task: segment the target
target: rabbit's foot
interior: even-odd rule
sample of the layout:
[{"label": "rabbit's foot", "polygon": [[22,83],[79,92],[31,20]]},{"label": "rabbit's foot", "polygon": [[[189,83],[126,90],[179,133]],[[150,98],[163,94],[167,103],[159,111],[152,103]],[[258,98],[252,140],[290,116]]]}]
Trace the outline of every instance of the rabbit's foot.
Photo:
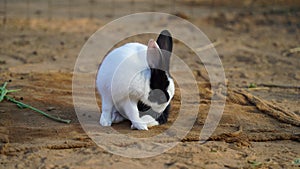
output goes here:
[{"label": "rabbit's foot", "polygon": [[148,130],[147,123],[141,122],[132,122],[131,129],[146,130]]},{"label": "rabbit's foot", "polygon": [[102,112],[100,119],[100,124],[103,126],[111,126],[112,122],[111,115],[107,113]]},{"label": "rabbit's foot", "polygon": [[152,116],[148,115],[145,115],[140,118],[144,121],[143,122],[147,124],[147,127],[151,127],[159,125],[158,121],[155,120]]}]

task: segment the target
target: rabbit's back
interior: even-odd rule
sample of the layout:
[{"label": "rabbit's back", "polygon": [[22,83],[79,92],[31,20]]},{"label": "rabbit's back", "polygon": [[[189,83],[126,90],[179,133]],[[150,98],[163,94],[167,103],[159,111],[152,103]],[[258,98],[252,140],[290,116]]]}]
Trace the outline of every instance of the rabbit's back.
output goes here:
[{"label": "rabbit's back", "polygon": [[111,51],[105,58],[102,63],[98,72],[97,77],[96,84],[97,82],[97,87],[101,94],[105,92],[109,92],[111,89],[112,80],[114,80],[114,85],[118,87],[121,91],[122,85],[126,84],[125,82],[132,78],[133,75],[140,71],[148,68],[146,56],[147,50],[147,46],[139,43],[128,43],[124,45]]}]

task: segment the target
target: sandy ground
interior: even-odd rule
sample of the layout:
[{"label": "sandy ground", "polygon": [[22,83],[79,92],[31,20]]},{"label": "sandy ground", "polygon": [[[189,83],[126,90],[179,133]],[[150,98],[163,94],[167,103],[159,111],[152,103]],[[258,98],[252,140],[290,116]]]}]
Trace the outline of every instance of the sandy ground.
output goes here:
[{"label": "sandy ground", "polygon": [[[142,1],[134,4],[134,8],[129,5],[132,1],[123,0],[117,5],[128,4],[123,8],[109,13],[105,6],[99,5],[93,8],[93,12],[83,12],[87,7],[72,6],[69,12],[64,13],[58,8],[52,9],[52,15],[34,10],[26,18],[22,17],[26,10],[26,3],[7,4],[8,9],[21,9],[7,17],[6,24],[1,24],[0,41],[0,82],[11,81],[8,85],[8,89],[23,89],[19,92],[11,94],[15,98],[54,115],[73,120],[70,124],[58,123],[27,109],[20,109],[15,105],[6,101],[0,102],[0,168],[181,168],[298,168],[300,164],[294,164],[300,157],[300,109],[299,105],[300,89],[299,85],[300,75],[300,53],[289,49],[300,48],[300,5],[293,1],[282,3],[247,1],[233,5],[216,1],[191,1],[177,2],[175,8],[167,4],[163,6],[158,1],[156,5]],[[137,12],[147,10],[171,12],[187,19],[201,29],[216,46],[224,67],[228,84],[228,91],[226,105],[222,118],[216,130],[205,144],[199,144],[199,135],[211,104],[210,100],[212,94],[203,63],[194,61],[194,53],[179,41],[175,41],[174,53],[191,65],[199,88],[200,106],[195,123],[191,131],[172,149],[154,157],[141,159],[127,158],[112,154],[97,146],[83,131],[75,113],[72,97],[72,80],[74,64],[80,50],[90,36],[99,28],[113,19],[133,11]],[[167,124],[152,128],[148,131],[130,130],[130,123],[126,121],[113,126],[118,132],[134,137],[145,137],[154,136],[167,130],[177,118],[180,107],[180,92],[177,88],[169,121]],[[133,40],[146,43],[151,35],[131,37],[121,43]],[[252,89],[246,88],[251,83],[256,83],[258,88]],[[35,8],[39,4],[34,1],[29,6]],[[156,144],[163,144],[169,140],[161,140]],[[98,118],[90,120],[98,122]]]}]

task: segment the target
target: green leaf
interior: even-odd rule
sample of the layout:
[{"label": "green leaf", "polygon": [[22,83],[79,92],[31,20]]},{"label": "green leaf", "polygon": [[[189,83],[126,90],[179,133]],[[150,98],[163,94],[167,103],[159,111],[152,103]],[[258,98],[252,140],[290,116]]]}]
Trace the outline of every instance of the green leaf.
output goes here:
[{"label": "green leaf", "polygon": [[7,93],[17,92],[21,90],[22,89],[17,89],[13,90],[7,90]]},{"label": "green leaf", "polygon": [[250,83],[248,87],[249,88],[256,88],[258,86],[254,83]]},{"label": "green leaf", "polygon": [[298,159],[295,159],[292,163],[296,165],[300,165],[300,158],[296,158]]},{"label": "green leaf", "polygon": [[258,167],[262,165],[262,163],[258,161],[254,161],[256,160],[252,161],[248,161],[248,163],[252,165],[252,167]]},{"label": "green leaf", "polygon": [[0,94],[0,102],[3,101],[4,98],[7,93],[6,87],[7,83],[6,81],[0,89],[1,93]]},{"label": "green leaf", "polygon": [[21,109],[27,108],[25,107],[21,104],[17,104],[17,106]]}]

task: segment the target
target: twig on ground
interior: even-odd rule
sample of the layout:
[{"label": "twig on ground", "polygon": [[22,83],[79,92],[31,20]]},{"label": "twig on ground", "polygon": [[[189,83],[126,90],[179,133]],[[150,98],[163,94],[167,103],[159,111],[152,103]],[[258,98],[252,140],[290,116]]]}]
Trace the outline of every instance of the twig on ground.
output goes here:
[{"label": "twig on ground", "polygon": [[257,85],[258,86],[268,87],[272,88],[271,87],[275,88],[279,88],[294,89],[300,89],[300,86],[285,85],[273,84],[266,84],[262,83]]},{"label": "twig on ground", "polygon": [[254,88],[248,88],[248,90],[267,90],[271,88],[268,87],[258,87]]},{"label": "twig on ground", "polygon": [[288,124],[291,124],[296,126],[300,126],[300,116],[299,116],[296,114],[287,110],[285,110],[266,101],[264,101],[257,97],[245,91],[241,90],[236,90],[234,91],[230,91],[227,93],[235,95],[233,94],[235,93],[244,96],[251,104],[255,105],[258,109],[259,110],[278,120]]},{"label": "twig on ground", "polygon": [[282,55],[285,56],[289,56],[294,53],[300,52],[300,47],[295,47],[297,48],[292,48],[288,50],[283,52]]},{"label": "twig on ground", "polygon": [[200,52],[208,49],[213,48],[221,44],[221,42],[220,41],[216,41],[212,43],[204,46],[202,47],[196,48],[196,52]]}]

